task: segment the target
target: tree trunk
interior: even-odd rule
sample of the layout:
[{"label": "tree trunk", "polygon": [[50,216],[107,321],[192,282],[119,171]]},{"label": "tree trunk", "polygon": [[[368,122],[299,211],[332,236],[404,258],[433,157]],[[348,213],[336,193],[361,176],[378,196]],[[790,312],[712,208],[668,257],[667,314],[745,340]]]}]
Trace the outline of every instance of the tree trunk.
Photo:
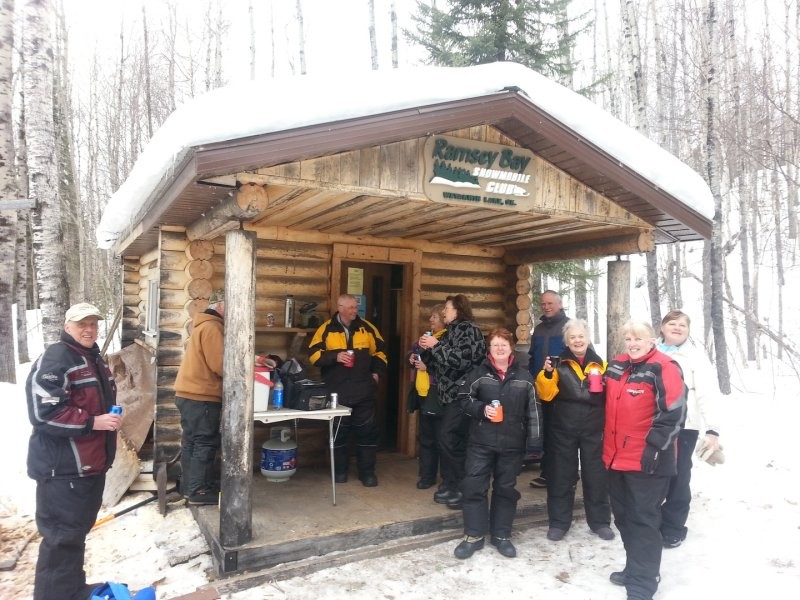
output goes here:
[{"label": "tree trunk", "polygon": [[10,317],[15,296],[14,287],[16,243],[17,211],[13,210],[3,209],[3,199],[18,199],[19,194],[13,169],[14,161],[13,125],[12,116],[12,64],[14,8],[13,0],[0,4],[0,313],[5,317],[0,320],[0,382],[16,383],[16,373],[14,352],[13,321]]},{"label": "tree trunk", "polygon": [[63,245],[61,205],[58,196],[58,178],[53,153],[56,141],[53,119],[53,90],[52,47],[49,25],[52,19],[52,9],[48,0],[28,0],[25,5],[23,50],[26,57],[25,91],[27,126],[29,187],[30,195],[37,203],[37,208],[33,213],[33,248],[42,314],[42,327],[45,346],[58,341],[68,303],[68,285],[65,278],[66,268],[64,253],[60,251]]},{"label": "tree trunk", "polygon": [[646,263],[650,316],[651,322],[655,330],[659,331],[661,319],[660,298],[660,292],[657,255],[657,250],[656,249],[645,253],[646,259]]},{"label": "tree trunk", "polygon": [[[94,242],[87,251],[84,241],[86,236],[76,179],[76,167],[73,159],[71,93],[68,77],[68,46],[66,25],[63,13],[57,12],[56,49],[53,60],[55,73],[53,90],[54,122],[57,143],[55,155],[57,161],[56,168],[58,175],[58,195],[61,201],[62,219],[63,251],[67,268],[67,278],[69,294],[69,303],[84,301],[87,297],[86,277],[83,270],[84,266],[91,261],[91,254],[95,246]],[[97,277],[99,273],[93,273],[91,277]]]},{"label": "tree trunk", "polygon": [[398,47],[398,38],[397,15],[395,0],[391,0],[390,5],[391,40],[392,67],[396,70],[399,66]]},{"label": "tree trunk", "polygon": [[[587,289],[587,284],[586,275],[575,278],[575,314],[576,318],[583,319],[588,322]],[[576,261],[580,266],[580,270],[586,274],[585,261]]]},{"label": "tree trunk", "polygon": [[717,118],[717,104],[719,85],[717,77],[717,67],[719,63],[717,28],[716,0],[709,0],[707,4],[706,20],[707,32],[707,53],[704,58],[706,117],[706,178],[714,199],[714,214],[712,234],[709,251],[709,261],[711,285],[711,297],[710,314],[715,346],[716,369],[721,391],[725,394],[731,394],[724,316],[724,259],[722,251],[723,214],[720,188],[721,160],[718,147]]},{"label": "tree trunk", "polygon": [[379,66],[378,61],[378,57],[377,40],[375,24],[375,9],[374,0],[368,0],[369,18],[369,23],[368,30],[369,28],[370,50],[372,70],[378,70]]},{"label": "tree trunk", "polygon": [[248,1],[248,10],[250,30],[250,46],[249,50],[250,58],[250,79],[254,81],[256,73],[256,41],[254,12],[252,0]]},{"label": "tree trunk", "polygon": [[[18,359],[20,363],[30,362],[28,343],[27,309],[36,306],[34,301],[37,297],[32,259],[31,240],[31,216],[29,212],[20,212],[18,215],[16,233],[17,237],[16,250],[15,297],[17,305],[17,316],[16,323]],[[29,197],[27,181],[27,145],[25,131],[24,89],[20,89],[20,102],[19,119],[17,125],[17,144],[16,153],[18,161],[18,170],[16,175],[20,197]],[[18,72],[22,80],[26,68],[24,57],[20,57]]]},{"label": "tree trunk", "polygon": [[301,0],[296,0],[296,8],[298,31],[298,42],[300,65],[300,74],[305,75],[306,73],[305,40],[302,4]]},{"label": "tree trunk", "polygon": [[151,93],[151,78],[149,36],[146,12],[146,7],[142,4],[142,15],[143,37],[144,46],[143,51],[143,67],[145,82],[144,88],[145,98],[145,109],[147,117],[148,133],[148,140],[152,138],[153,134],[153,111]]}]

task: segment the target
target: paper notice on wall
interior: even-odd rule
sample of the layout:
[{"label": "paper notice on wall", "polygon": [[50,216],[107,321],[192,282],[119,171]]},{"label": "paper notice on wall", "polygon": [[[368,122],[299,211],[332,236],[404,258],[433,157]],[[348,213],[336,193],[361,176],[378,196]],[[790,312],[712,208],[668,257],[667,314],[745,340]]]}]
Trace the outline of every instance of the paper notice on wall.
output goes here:
[{"label": "paper notice on wall", "polygon": [[364,274],[364,269],[358,268],[348,267],[347,272],[347,294],[354,295],[359,295],[363,294]]}]

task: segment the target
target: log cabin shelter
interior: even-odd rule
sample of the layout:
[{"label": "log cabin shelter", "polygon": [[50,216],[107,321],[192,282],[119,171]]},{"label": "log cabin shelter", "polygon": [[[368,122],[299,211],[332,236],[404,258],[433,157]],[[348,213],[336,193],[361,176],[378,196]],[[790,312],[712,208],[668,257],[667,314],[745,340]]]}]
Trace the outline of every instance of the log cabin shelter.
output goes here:
[{"label": "log cabin shelter", "polygon": [[[476,323],[484,332],[505,325],[526,346],[531,329],[530,263],[639,253],[665,242],[700,240],[710,236],[713,204],[708,188],[694,170],[580,96],[518,64],[498,63],[467,68],[437,68],[287,79],[217,90],[178,109],[155,135],[120,190],[112,198],[97,231],[101,246],[112,248],[123,264],[123,344],[138,343],[152,351],[157,372],[153,442],[156,461],[168,462],[180,450],[180,423],[172,387],[196,313],[205,309],[213,289],[226,290],[225,396],[223,403],[223,468],[218,557],[221,572],[230,572],[227,555],[252,539],[251,479],[263,439],[252,423],[253,356],[270,353],[305,361],[314,323],[332,316],[339,293],[357,294],[362,315],[378,327],[386,341],[390,369],[380,387],[377,409],[382,450],[413,458],[416,452],[417,416],[403,410],[411,374],[403,356],[427,325],[430,307],[459,292],[471,299]],[[299,466],[326,461],[324,428],[299,431]],[[285,321],[286,297],[293,296],[296,308],[291,324]],[[377,471],[382,482],[393,475],[381,469],[380,453]]]}]

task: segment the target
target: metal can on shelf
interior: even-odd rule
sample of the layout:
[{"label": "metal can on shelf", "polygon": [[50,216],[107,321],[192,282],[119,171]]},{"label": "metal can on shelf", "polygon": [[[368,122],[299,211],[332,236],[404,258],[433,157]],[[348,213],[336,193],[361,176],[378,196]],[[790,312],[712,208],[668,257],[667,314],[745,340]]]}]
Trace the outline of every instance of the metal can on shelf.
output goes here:
[{"label": "metal can on shelf", "polygon": [[338,408],[338,394],[336,393],[331,393],[330,396],[330,408]]},{"label": "metal can on shelf", "polygon": [[274,313],[270,312],[266,314],[266,326],[269,327],[274,327],[276,323],[275,317]]}]

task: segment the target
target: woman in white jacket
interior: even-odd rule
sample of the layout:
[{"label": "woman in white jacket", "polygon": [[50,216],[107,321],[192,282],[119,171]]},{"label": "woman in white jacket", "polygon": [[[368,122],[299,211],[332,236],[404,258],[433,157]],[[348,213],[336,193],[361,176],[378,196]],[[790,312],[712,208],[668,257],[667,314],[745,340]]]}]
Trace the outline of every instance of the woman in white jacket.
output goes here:
[{"label": "woman in white jacket", "polygon": [[700,432],[704,432],[703,447],[719,450],[719,423],[717,419],[717,407],[720,397],[716,371],[702,348],[689,338],[690,322],[688,315],[678,310],[672,310],[661,320],[661,337],[658,344],[659,350],[667,354],[680,365],[687,388],[687,415],[685,425],[678,438],[677,474],[672,478],[666,500],[662,507],[662,519],[661,530],[664,548],[675,548],[685,540],[688,532],[686,525],[691,499],[690,484],[693,454],[697,445]]}]

